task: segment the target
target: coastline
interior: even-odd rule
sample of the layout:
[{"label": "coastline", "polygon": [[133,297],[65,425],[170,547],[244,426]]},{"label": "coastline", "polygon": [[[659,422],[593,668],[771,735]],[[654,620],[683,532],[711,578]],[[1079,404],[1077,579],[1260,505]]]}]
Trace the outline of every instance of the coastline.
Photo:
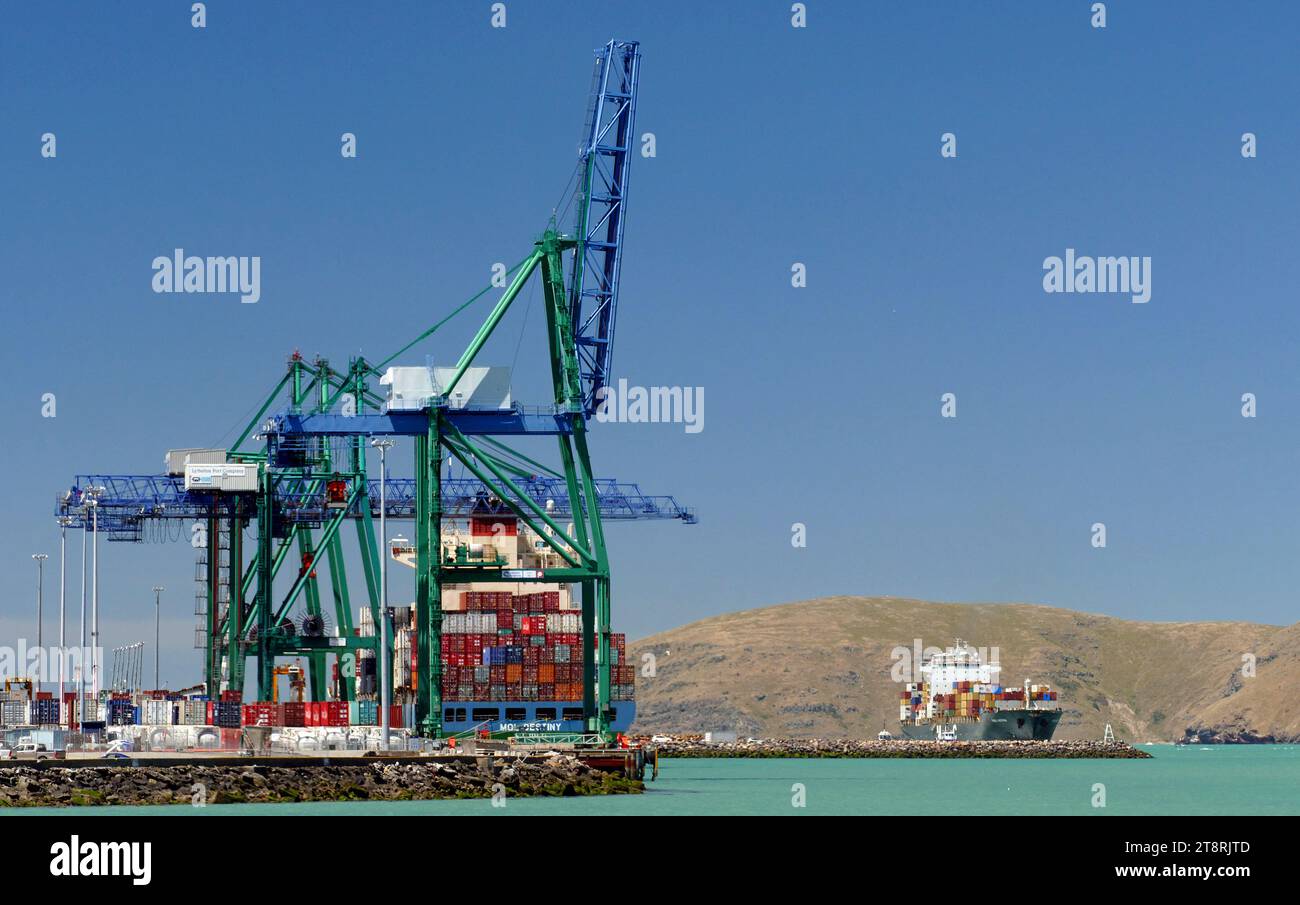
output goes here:
[{"label": "coastline", "polygon": [[41,766],[20,765],[0,767],[0,808],[118,805],[204,805],[299,802],[384,801],[580,796],[638,794],[646,790],[642,781],[592,768],[567,755],[555,755],[537,763],[509,757],[465,757],[464,762],[392,763],[361,761],[353,764],[337,761],[328,765],[275,766],[201,763],[160,766]]},{"label": "coastline", "polygon": [[1057,759],[1149,759],[1152,755],[1124,742],[1076,741],[949,741],[818,739],[780,739],[717,743],[705,743],[699,739],[681,738],[655,744],[660,758],[837,758],[854,759],[877,758],[954,758]]}]

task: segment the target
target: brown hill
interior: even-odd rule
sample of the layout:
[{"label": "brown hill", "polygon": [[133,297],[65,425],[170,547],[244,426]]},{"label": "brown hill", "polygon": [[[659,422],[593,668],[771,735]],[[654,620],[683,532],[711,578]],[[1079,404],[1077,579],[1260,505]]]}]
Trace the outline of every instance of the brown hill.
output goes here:
[{"label": "brown hill", "polygon": [[[1008,604],[944,604],[897,598],[832,597],[728,614],[693,623],[631,644],[632,663],[642,665],[644,653],[655,654],[655,676],[637,675],[638,732],[682,732],[724,730],[765,737],[868,737],[896,723],[899,684],[891,678],[895,647],[947,647],[958,637],[979,648],[997,648],[1004,684],[1049,683],[1060,692],[1064,711],[1057,738],[1100,738],[1107,721],[1119,737],[1132,741],[1173,741],[1193,732],[1205,739],[1300,741],[1300,625],[1281,627],[1239,622],[1156,623],[1131,621],[1036,605]],[[1243,658],[1254,655],[1256,676],[1244,676]]]}]

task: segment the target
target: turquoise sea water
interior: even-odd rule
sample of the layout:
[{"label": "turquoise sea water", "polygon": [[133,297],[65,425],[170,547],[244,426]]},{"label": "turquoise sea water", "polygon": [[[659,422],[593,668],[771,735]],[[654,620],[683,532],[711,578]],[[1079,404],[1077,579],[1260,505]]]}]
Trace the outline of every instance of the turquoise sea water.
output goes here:
[{"label": "turquoise sea water", "polygon": [[[1165,745],[1142,748],[1155,756],[1148,760],[663,760],[659,778],[645,795],[560,799],[516,799],[497,809],[488,800],[381,803],[352,802],[335,804],[126,807],[8,810],[8,814],[43,813],[77,815],[125,813],[206,816],[225,814],[346,815],[725,815],[882,815],[946,813],[1055,815],[1133,815],[1300,814],[1300,746],[1243,746],[1177,747]],[[1097,782],[1105,786],[1105,807],[1093,807]],[[806,807],[793,806],[796,783],[803,787]]]}]

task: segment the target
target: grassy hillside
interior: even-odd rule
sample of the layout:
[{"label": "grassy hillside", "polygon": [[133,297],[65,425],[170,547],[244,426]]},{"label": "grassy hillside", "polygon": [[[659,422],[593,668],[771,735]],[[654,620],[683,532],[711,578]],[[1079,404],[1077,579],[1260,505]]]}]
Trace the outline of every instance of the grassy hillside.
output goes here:
[{"label": "grassy hillside", "polygon": [[[656,676],[638,676],[638,730],[680,732],[733,729],[745,735],[804,737],[865,737],[896,724],[899,686],[891,677],[894,647],[912,648],[916,637],[927,647],[947,647],[958,637],[979,648],[998,648],[1003,684],[1048,683],[1060,692],[1065,711],[1057,738],[1100,738],[1107,721],[1119,737],[1132,741],[1168,741],[1183,737],[1187,729],[1300,741],[1300,625],[1280,627],[1238,622],[1190,623],[1137,622],[1043,606],[1012,604],[943,604],[900,598],[833,597],[729,614],[697,622],[632,643],[631,654],[639,665],[645,652],[655,654]],[[1254,654],[1257,676],[1243,677],[1243,654]]]}]

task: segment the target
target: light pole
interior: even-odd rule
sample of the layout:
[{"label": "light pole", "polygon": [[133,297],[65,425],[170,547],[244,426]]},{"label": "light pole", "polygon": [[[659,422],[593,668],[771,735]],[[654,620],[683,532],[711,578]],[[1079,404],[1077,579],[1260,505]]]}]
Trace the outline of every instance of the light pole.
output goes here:
[{"label": "light pole", "polygon": [[45,592],[45,560],[49,559],[49,554],[35,553],[30,556],[36,560],[36,649],[41,650],[44,645],[44,639],[40,633],[40,612]]},{"label": "light pole", "polygon": [[390,437],[376,437],[371,440],[371,446],[379,449],[381,458],[380,507],[381,560],[380,583],[380,657],[379,670],[381,737],[380,750],[388,751],[389,747],[390,719],[390,690],[392,670],[389,660],[389,620],[387,586],[387,570],[389,555],[386,528],[386,453],[396,442]]},{"label": "light pole", "polygon": [[38,690],[41,681],[40,668],[41,659],[44,655],[43,648],[43,635],[42,631],[43,619],[43,562],[49,558],[47,554],[39,553],[31,555],[38,567],[37,604],[37,624],[38,674],[36,678],[36,690]]},{"label": "light pole", "polygon": [[58,699],[61,716],[65,707],[64,698],[64,681],[66,646],[65,631],[66,627],[65,616],[66,590],[66,529],[73,521],[71,517],[65,515],[56,518],[61,530],[60,545],[60,593],[59,616],[59,652]]},{"label": "light pole", "polygon": [[160,689],[159,672],[160,640],[160,594],[165,588],[160,585],[152,587],[156,597],[155,640],[155,667],[154,690]]},{"label": "light pole", "polygon": [[78,684],[76,705],[77,725],[78,731],[84,721],[83,715],[86,665],[86,595],[87,585],[86,576],[87,554],[87,533],[84,519],[85,513],[83,508],[81,515],[83,541],[81,559],[81,573],[80,630],[77,676]]},{"label": "light pole", "polygon": [[98,596],[98,526],[97,521],[99,497],[105,490],[101,487],[92,487],[85,492],[90,496],[90,505],[92,516],[92,532],[91,605],[92,610],[91,623],[91,693],[97,700],[100,690],[100,686],[102,666],[98,653],[100,642]]}]

